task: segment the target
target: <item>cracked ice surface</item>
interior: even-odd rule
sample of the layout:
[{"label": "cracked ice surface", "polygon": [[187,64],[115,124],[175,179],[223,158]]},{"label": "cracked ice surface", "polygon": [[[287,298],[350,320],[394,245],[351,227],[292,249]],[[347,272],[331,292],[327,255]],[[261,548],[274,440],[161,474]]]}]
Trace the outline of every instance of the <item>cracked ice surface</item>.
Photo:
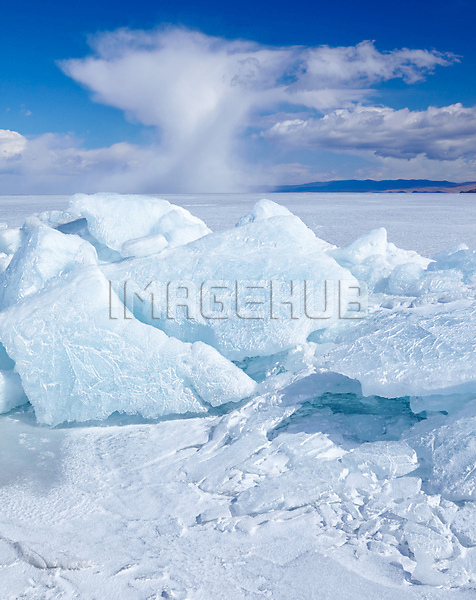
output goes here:
[{"label": "cracked ice surface", "polygon": [[[0,417],[0,586],[2,598],[52,599],[101,598],[275,599],[472,599],[476,589],[476,475],[475,252],[462,244],[429,258],[394,246],[383,229],[376,229],[340,249],[320,239],[285,208],[263,199],[230,230],[213,233],[173,206],[156,200],[101,195],[75,198],[69,210],[40,213],[19,229],[2,228],[0,342],[0,410],[8,413]],[[124,307],[107,282],[129,276],[140,287],[150,278],[270,279],[279,277],[320,281],[335,278],[364,282],[370,291],[368,315],[358,322],[330,318],[318,327],[302,320],[286,325],[232,322],[151,324],[138,304],[126,320],[108,318],[110,293],[117,316]],[[55,429],[37,425],[73,422]],[[142,201],[145,211],[132,222]],[[79,426],[75,421],[103,420]]]},{"label": "cracked ice surface", "polygon": [[[137,318],[164,331],[168,334],[190,341],[202,340],[213,346],[230,359],[239,360],[247,357],[264,356],[292,348],[305,342],[311,332],[337,321],[337,310],[327,320],[305,318],[302,310],[296,319],[274,317],[268,312],[264,312],[259,319],[245,319],[237,311],[231,310],[227,319],[211,319],[198,309],[192,321],[184,312],[176,315],[174,319],[166,319],[164,293],[165,287],[169,281],[185,282],[198,291],[204,282],[211,282],[214,286],[227,285],[227,292],[219,299],[233,309],[235,300],[231,297],[235,283],[260,282],[264,285],[271,280],[286,283],[292,280],[313,282],[317,289],[322,290],[326,280],[333,282],[344,280],[357,283],[355,279],[347,269],[339,265],[327,252],[332,246],[320,239],[299,219],[292,215],[283,215],[281,211],[276,211],[267,218],[252,219],[231,230],[210,234],[186,245],[163,251],[157,255],[125,261],[104,266],[103,271],[112,282],[117,293],[123,296],[124,282],[130,287],[126,301]],[[279,298],[287,302],[289,291],[284,284]],[[150,297],[160,304],[157,309],[152,309]],[[136,295],[144,298],[144,302],[135,301]],[[255,300],[263,301],[258,295]]]},{"label": "cracked ice surface", "polygon": [[[105,597],[147,598],[151,597],[190,598],[308,598],[321,589],[329,597],[354,598],[356,592],[371,598],[471,598],[475,572],[475,539],[472,503],[459,504],[427,491],[418,470],[418,455],[408,442],[388,439],[345,449],[339,444],[339,424],[326,425],[325,432],[305,432],[302,421],[291,419],[297,408],[270,393],[225,416],[137,425],[110,424],[107,428],[55,430],[38,435],[24,415],[13,415],[2,422],[22,441],[24,477],[0,488],[2,511],[0,553],[2,583],[12,599],[23,593],[28,598],[93,598],[98,588],[108,589]],[[29,462],[39,452],[45,465],[58,465],[59,473],[46,469],[40,496],[30,484]],[[286,414],[288,425],[280,428]]]},{"label": "cracked ice surface", "polygon": [[68,421],[102,420],[116,411],[152,418],[172,413],[204,413],[207,407],[240,400],[254,392],[254,383],[248,376],[214,350],[201,342],[186,344],[134,319],[120,320],[109,319],[109,285],[97,266],[90,266],[56,279],[44,290],[0,313],[0,338],[22,379],[24,388],[40,422],[53,425]]}]

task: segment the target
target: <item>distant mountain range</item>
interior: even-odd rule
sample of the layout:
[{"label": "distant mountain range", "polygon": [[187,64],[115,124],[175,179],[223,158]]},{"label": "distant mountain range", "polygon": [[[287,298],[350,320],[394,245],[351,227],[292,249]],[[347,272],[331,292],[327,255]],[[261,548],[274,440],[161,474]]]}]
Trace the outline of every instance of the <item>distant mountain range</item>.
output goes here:
[{"label": "distant mountain range", "polygon": [[288,185],[275,188],[271,191],[278,192],[345,192],[351,193],[364,192],[403,192],[407,193],[416,192],[440,192],[445,193],[472,192],[476,193],[476,182],[469,182],[459,183],[447,181],[438,181],[421,179],[409,180],[402,179],[392,180],[382,180],[380,181],[368,179],[366,180],[341,180],[322,182],[314,182],[298,185]]}]

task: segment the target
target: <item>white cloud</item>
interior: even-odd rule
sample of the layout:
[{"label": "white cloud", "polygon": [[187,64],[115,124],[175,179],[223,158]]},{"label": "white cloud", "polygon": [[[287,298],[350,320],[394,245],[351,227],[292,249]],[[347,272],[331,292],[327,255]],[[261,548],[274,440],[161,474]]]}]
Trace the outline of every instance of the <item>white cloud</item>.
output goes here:
[{"label": "white cloud", "polygon": [[0,166],[3,161],[19,155],[24,149],[26,145],[26,139],[22,135],[17,132],[13,131],[0,129]]},{"label": "white cloud", "polygon": [[447,66],[458,60],[455,55],[433,51],[414,49],[403,49],[386,52],[379,52],[371,41],[364,41],[355,46],[347,47],[335,47],[323,46],[313,49],[309,49],[306,53],[306,73],[300,80],[301,85],[306,85],[311,88],[322,87],[324,81],[327,86],[353,85],[360,86],[372,85],[380,81],[385,81],[395,78],[400,78],[410,84],[423,79],[426,74],[433,72],[436,66]]},{"label": "white cloud", "polygon": [[395,110],[388,107],[359,105],[351,109],[337,109],[320,118],[291,118],[279,121],[262,134],[266,137],[278,139],[293,145],[319,147],[333,150],[359,153],[368,151],[380,156],[407,159],[422,155],[431,160],[455,160],[461,158],[476,156],[476,107],[466,108],[459,103],[441,108],[431,107],[422,111],[411,111],[407,109]]},{"label": "white cloud", "polygon": [[[90,191],[100,189],[117,189],[125,191],[149,191],[155,177],[157,156],[157,149],[153,147],[142,147],[126,143],[115,144],[109,147],[94,149],[85,149],[78,140],[68,135],[45,134],[28,140],[16,132],[9,132],[17,142],[18,149],[21,153],[11,151],[9,159],[4,160],[0,159],[0,180],[2,193],[26,194],[31,193],[73,193],[77,191]],[[0,131],[0,150],[2,145]]]}]

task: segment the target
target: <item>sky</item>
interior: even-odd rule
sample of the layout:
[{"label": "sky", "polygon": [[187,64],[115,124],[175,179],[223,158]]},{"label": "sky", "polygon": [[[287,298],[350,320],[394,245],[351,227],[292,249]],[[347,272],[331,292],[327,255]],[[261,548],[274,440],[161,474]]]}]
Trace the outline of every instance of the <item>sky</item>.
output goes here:
[{"label": "sky", "polygon": [[147,193],[218,192],[242,192],[320,180],[416,178],[458,181],[476,181],[476,46],[472,29],[476,18],[476,5],[473,0],[410,2],[297,0],[293,2],[243,0],[239,3],[176,1],[84,0],[78,4],[28,0],[3,4],[0,43],[0,194],[43,194],[106,191]]}]

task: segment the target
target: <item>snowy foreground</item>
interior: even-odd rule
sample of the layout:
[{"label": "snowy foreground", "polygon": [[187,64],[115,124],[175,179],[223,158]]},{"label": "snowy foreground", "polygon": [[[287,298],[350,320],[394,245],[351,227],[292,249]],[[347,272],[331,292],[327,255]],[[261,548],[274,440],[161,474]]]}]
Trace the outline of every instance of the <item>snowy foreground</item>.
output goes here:
[{"label": "snowy foreground", "polygon": [[[1,599],[220,599],[271,598],[291,600],[331,599],[474,598],[476,590],[476,252],[462,243],[444,251],[445,239],[436,240],[429,222],[417,223],[429,251],[400,249],[380,226],[338,248],[320,227],[319,237],[285,206],[264,199],[236,216],[237,226],[213,233],[205,222],[180,206],[150,197],[77,194],[68,204],[60,197],[57,210],[36,213],[14,228],[11,219],[0,230],[0,593]],[[469,193],[452,212],[471,224]],[[419,194],[401,201],[425,205]],[[233,215],[242,205],[238,201],[227,206]],[[368,220],[359,213],[356,232]],[[319,221],[318,203],[309,212]],[[409,233],[395,228],[401,240]]]}]

